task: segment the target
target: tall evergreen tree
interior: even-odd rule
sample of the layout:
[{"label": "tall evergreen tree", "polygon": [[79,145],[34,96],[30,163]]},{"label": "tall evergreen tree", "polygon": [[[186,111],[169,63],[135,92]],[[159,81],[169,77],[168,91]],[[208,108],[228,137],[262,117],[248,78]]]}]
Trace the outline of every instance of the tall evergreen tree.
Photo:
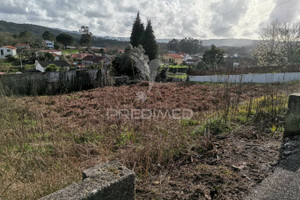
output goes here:
[{"label": "tall evergreen tree", "polygon": [[150,61],[157,58],[158,54],[158,47],[154,33],[151,22],[149,19],[147,25],[145,32],[144,33],[142,44],[142,45],[145,51],[145,54],[148,55]]},{"label": "tall evergreen tree", "polygon": [[142,43],[142,39],[144,34],[144,26],[141,22],[140,15],[138,11],[136,19],[133,25],[132,31],[130,39],[130,43],[131,43],[133,47],[137,47],[138,45]]}]

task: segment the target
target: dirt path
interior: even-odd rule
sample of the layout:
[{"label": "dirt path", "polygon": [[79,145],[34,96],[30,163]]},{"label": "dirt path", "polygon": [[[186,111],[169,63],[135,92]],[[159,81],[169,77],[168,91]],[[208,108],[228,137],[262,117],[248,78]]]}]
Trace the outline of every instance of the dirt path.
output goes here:
[{"label": "dirt path", "polygon": [[286,138],[284,142],[283,142],[280,160],[279,165],[275,168],[274,173],[264,180],[259,186],[255,188],[252,192],[247,198],[247,200],[262,200],[266,199],[277,200],[300,200],[300,186],[299,188],[300,182],[300,136],[296,136],[292,138]]},{"label": "dirt path", "polygon": [[240,200],[245,198],[254,186],[255,186],[272,173],[273,167],[276,165],[280,155],[280,151],[282,134],[280,133],[275,134],[263,133],[254,127],[241,127],[241,128],[227,135],[220,136],[202,141],[199,145],[208,148],[203,150],[199,147],[194,147],[177,161],[177,165],[171,170],[162,170],[155,175],[143,180],[137,182],[137,199],[180,199],[235,200]]}]

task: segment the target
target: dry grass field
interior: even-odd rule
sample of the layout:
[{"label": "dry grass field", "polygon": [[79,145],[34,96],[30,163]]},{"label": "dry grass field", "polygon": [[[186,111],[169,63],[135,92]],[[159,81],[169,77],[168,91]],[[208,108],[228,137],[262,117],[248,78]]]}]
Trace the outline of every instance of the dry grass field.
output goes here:
[{"label": "dry grass field", "polygon": [[[137,174],[137,199],[242,199],[250,189],[268,175],[278,159],[283,129],[283,122],[287,107],[288,94],[298,90],[299,83],[263,85],[255,84],[199,84],[177,83],[155,84],[143,102],[137,97],[137,93],[148,90],[147,84],[142,83],[138,85],[101,88],[64,95],[31,97],[0,97],[0,199],[35,199],[55,191],[81,179],[81,171],[98,163],[117,159]],[[112,109],[121,110],[141,109],[166,111],[174,109],[188,109],[194,112],[194,116],[190,119],[155,118],[147,119],[129,119],[125,117],[107,118],[107,111]]]}]

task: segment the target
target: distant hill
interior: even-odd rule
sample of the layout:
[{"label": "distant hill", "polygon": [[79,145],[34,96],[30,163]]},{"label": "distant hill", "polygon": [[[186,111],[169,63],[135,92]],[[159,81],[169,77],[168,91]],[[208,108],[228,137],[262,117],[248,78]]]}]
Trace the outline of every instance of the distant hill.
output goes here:
[{"label": "distant hill", "polygon": [[[213,44],[219,47],[226,46],[238,47],[242,47],[255,46],[258,41],[257,40],[243,39],[211,39],[207,40],[201,40],[203,44],[203,46],[210,46]],[[130,40],[129,38],[123,37],[114,37],[106,36],[102,38],[109,39],[111,39],[121,41],[125,41],[129,42]],[[160,43],[167,43],[172,39],[157,39],[157,42]]]},{"label": "distant hill", "polygon": [[[56,36],[62,33],[66,33],[70,35],[78,42],[81,36],[79,32],[73,31],[62,30],[62,29],[46,27],[37,25],[29,24],[20,24],[11,22],[7,22],[2,20],[0,20],[0,32],[8,32],[14,34],[18,34],[21,32],[25,31],[29,31],[39,37],[42,37],[42,35],[45,31],[49,31],[50,32]],[[115,47],[124,48],[128,43],[127,41],[110,38],[98,37],[96,36],[93,41],[93,46],[104,47]]]},{"label": "distant hill", "polygon": [[[205,46],[210,46],[213,44],[219,47],[226,46],[239,47],[243,47],[254,46],[257,44],[258,40],[242,39],[210,39],[206,40],[201,40],[204,47]],[[158,42],[163,43],[167,43],[171,40],[169,39],[157,39]]]},{"label": "distant hill", "polygon": [[255,46],[257,44],[258,40],[242,39],[211,39],[209,40],[202,40],[203,46],[211,46],[213,44],[219,47],[225,46],[240,47],[251,46]]},{"label": "distant hill", "polygon": [[29,31],[34,34],[37,35],[42,36],[42,35],[45,31],[49,31],[56,36],[64,32],[69,34],[76,38],[80,37],[79,36],[78,34],[71,33],[68,31],[57,29],[42,26],[30,24],[19,24],[11,22],[7,22],[2,20],[0,20],[0,32],[8,32],[14,34],[18,34],[21,32],[25,31]]},{"label": "distant hill", "polygon": [[[76,41],[79,41],[80,37],[80,33],[75,31],[71,31],[55,28],[51,28],[37,25],[29,24],[21,24],[0,20],[0,32],[8,32],[14,34],[18,34],[23,31],[29,31],[38,36],[41,37],[45,31],[49,31],[56,36],[62,33],[66,33],[73,36]],[[226,46],[238,47],[249,46],[254,46],[257,42],[257,40],[241,39],[211,39],[209,40],[202,40],[204,46],[210,46],[213,44],[219,47]],[[130,41],[128,37],[119,37],[103,36],[105,37],[99,36],[95,36],[93,44],[95,46],[100,46],[104,47],[111,46],[118,46],[123,47],[127,45],[129,41]],[[157,42],[162,43],[167,43],[172,39],[157,39]]]}]

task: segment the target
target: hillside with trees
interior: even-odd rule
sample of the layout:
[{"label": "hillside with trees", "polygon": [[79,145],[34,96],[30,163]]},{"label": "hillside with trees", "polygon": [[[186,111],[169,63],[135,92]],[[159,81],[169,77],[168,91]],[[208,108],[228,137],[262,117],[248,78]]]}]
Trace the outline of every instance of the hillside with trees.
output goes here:
[{"label": "hillside with trees", "polygon": [[[36,39],[41,39],[44,37],[48,39],[53,37],[51,35],[55,37],[63,33],[67,34],[73,37],[76,44],[80,43],[81,36],[81,32],[69,31],[47,27],[37,25],[29,24],[21,24],[3,21],[4,20],[0,20],[0,45],[8,45],[6,44],[14,45],[20,41],[16,41],[16,37],[20,35],[20,33],[25,32],[31,33],[29,34]],[[123,48],[127,45],[128,45],[128,42],[102,38],[100,37],[94,37],[92,42],[92,46],[110,47],[114,47]],[[43,35],[46,31],[48,35]],[[22,41],[25,42],[27,41]]]}]

